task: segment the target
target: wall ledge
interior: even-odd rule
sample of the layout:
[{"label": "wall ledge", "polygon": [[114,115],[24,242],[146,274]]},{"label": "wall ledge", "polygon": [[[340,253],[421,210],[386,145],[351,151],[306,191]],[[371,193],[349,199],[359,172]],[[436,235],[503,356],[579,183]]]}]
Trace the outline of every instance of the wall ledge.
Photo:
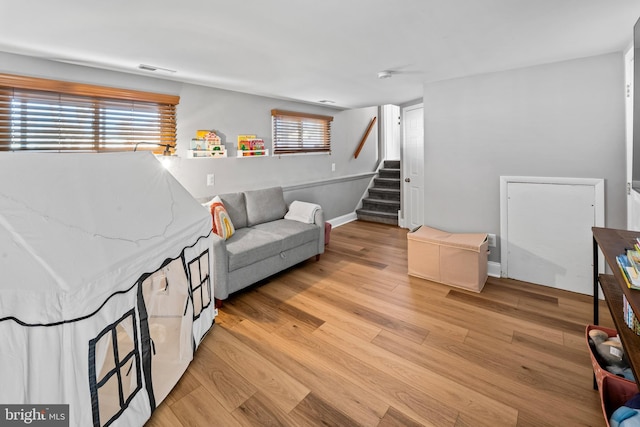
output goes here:
[{"label": "wall ledge", "polygon": [[375,176],[377,172],[365,172],[367,173],[362,173],[332,178],[291,185],[287,185],[282,187],[284,192],[325,185],[329,184],[333,184],[368,178]]}]

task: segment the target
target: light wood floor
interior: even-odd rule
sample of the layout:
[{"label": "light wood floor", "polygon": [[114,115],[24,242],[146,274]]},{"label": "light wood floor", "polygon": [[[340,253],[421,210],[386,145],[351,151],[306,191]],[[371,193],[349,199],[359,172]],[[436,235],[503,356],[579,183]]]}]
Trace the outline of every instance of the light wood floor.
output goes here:
[{"label": "light wood floor", "polygon": [[[358,221],[333,229],[330,243],[320,261],[310,260],[228,299],[181,381],[153,415],[147,426],[420,426],[605,426],[598,395],[592,388],[592,371],[584,335],[585,326],[592,321],[592,298],[512,280],[489,278],[481,295],[407,276],[406,230],[391,226]],[[606,304],[601,305],[601,324],[612,326]]]}]

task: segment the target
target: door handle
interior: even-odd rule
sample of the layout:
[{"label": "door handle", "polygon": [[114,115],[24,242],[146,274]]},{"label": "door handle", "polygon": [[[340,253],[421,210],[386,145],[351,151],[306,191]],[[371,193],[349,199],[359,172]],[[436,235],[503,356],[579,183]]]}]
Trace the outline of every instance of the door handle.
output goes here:
[{"label": "door handle", "polygon": [[404,181],[408,183],[412,181],[411,180],[410,178],[405,178],[405,180]]}]

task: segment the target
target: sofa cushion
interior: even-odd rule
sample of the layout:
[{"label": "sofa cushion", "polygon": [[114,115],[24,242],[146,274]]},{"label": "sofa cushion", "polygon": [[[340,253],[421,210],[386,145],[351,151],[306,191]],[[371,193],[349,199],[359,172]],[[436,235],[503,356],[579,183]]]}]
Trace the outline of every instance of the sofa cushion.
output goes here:
[{"label": "sofa cushion", "polygon": [[281,240],[274,238],[274,234],[248,227],[236,230],[236,233],[226,241],[226,246],[229,256],[229,262],[228,269],[231,271],[253,264],[264,259],[278,254],[282,251],[283,243]]},{"label": "sofa cushion", "polygon": [[244,193],[227,193],[219,196],[222,201],[233,224],[236,230],[247,226],[247,210]]},{"label": "sofa cushion", "polygon": [[283,250],[291,249],[311,241],[317,240],[320,232],[319,227],[313,224],[308,224],[293,220],[283,219],[257,225],[252,228],[270,234],[273,238],[282,242]]},{"label": "sofa cushion", "polygon": [[270,188],[244,192],[246,204],[247,220],[248,227],[283,218],[287,211],[287,206],[284,200],[283,191],[281,187],[274,187]]}]

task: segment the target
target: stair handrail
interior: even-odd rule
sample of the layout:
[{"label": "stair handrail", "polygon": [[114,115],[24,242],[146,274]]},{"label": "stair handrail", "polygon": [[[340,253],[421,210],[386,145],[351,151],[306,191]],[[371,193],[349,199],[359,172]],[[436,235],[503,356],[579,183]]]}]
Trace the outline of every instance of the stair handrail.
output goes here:
[{"label": "stair handrail", "polygon": [[377,116],[374,116],[370,122],[367,129],[358,146],[354,154],[354,158],[358,159],[357,158],[365,143],[371,131],[373,126],[377,120]]}]

